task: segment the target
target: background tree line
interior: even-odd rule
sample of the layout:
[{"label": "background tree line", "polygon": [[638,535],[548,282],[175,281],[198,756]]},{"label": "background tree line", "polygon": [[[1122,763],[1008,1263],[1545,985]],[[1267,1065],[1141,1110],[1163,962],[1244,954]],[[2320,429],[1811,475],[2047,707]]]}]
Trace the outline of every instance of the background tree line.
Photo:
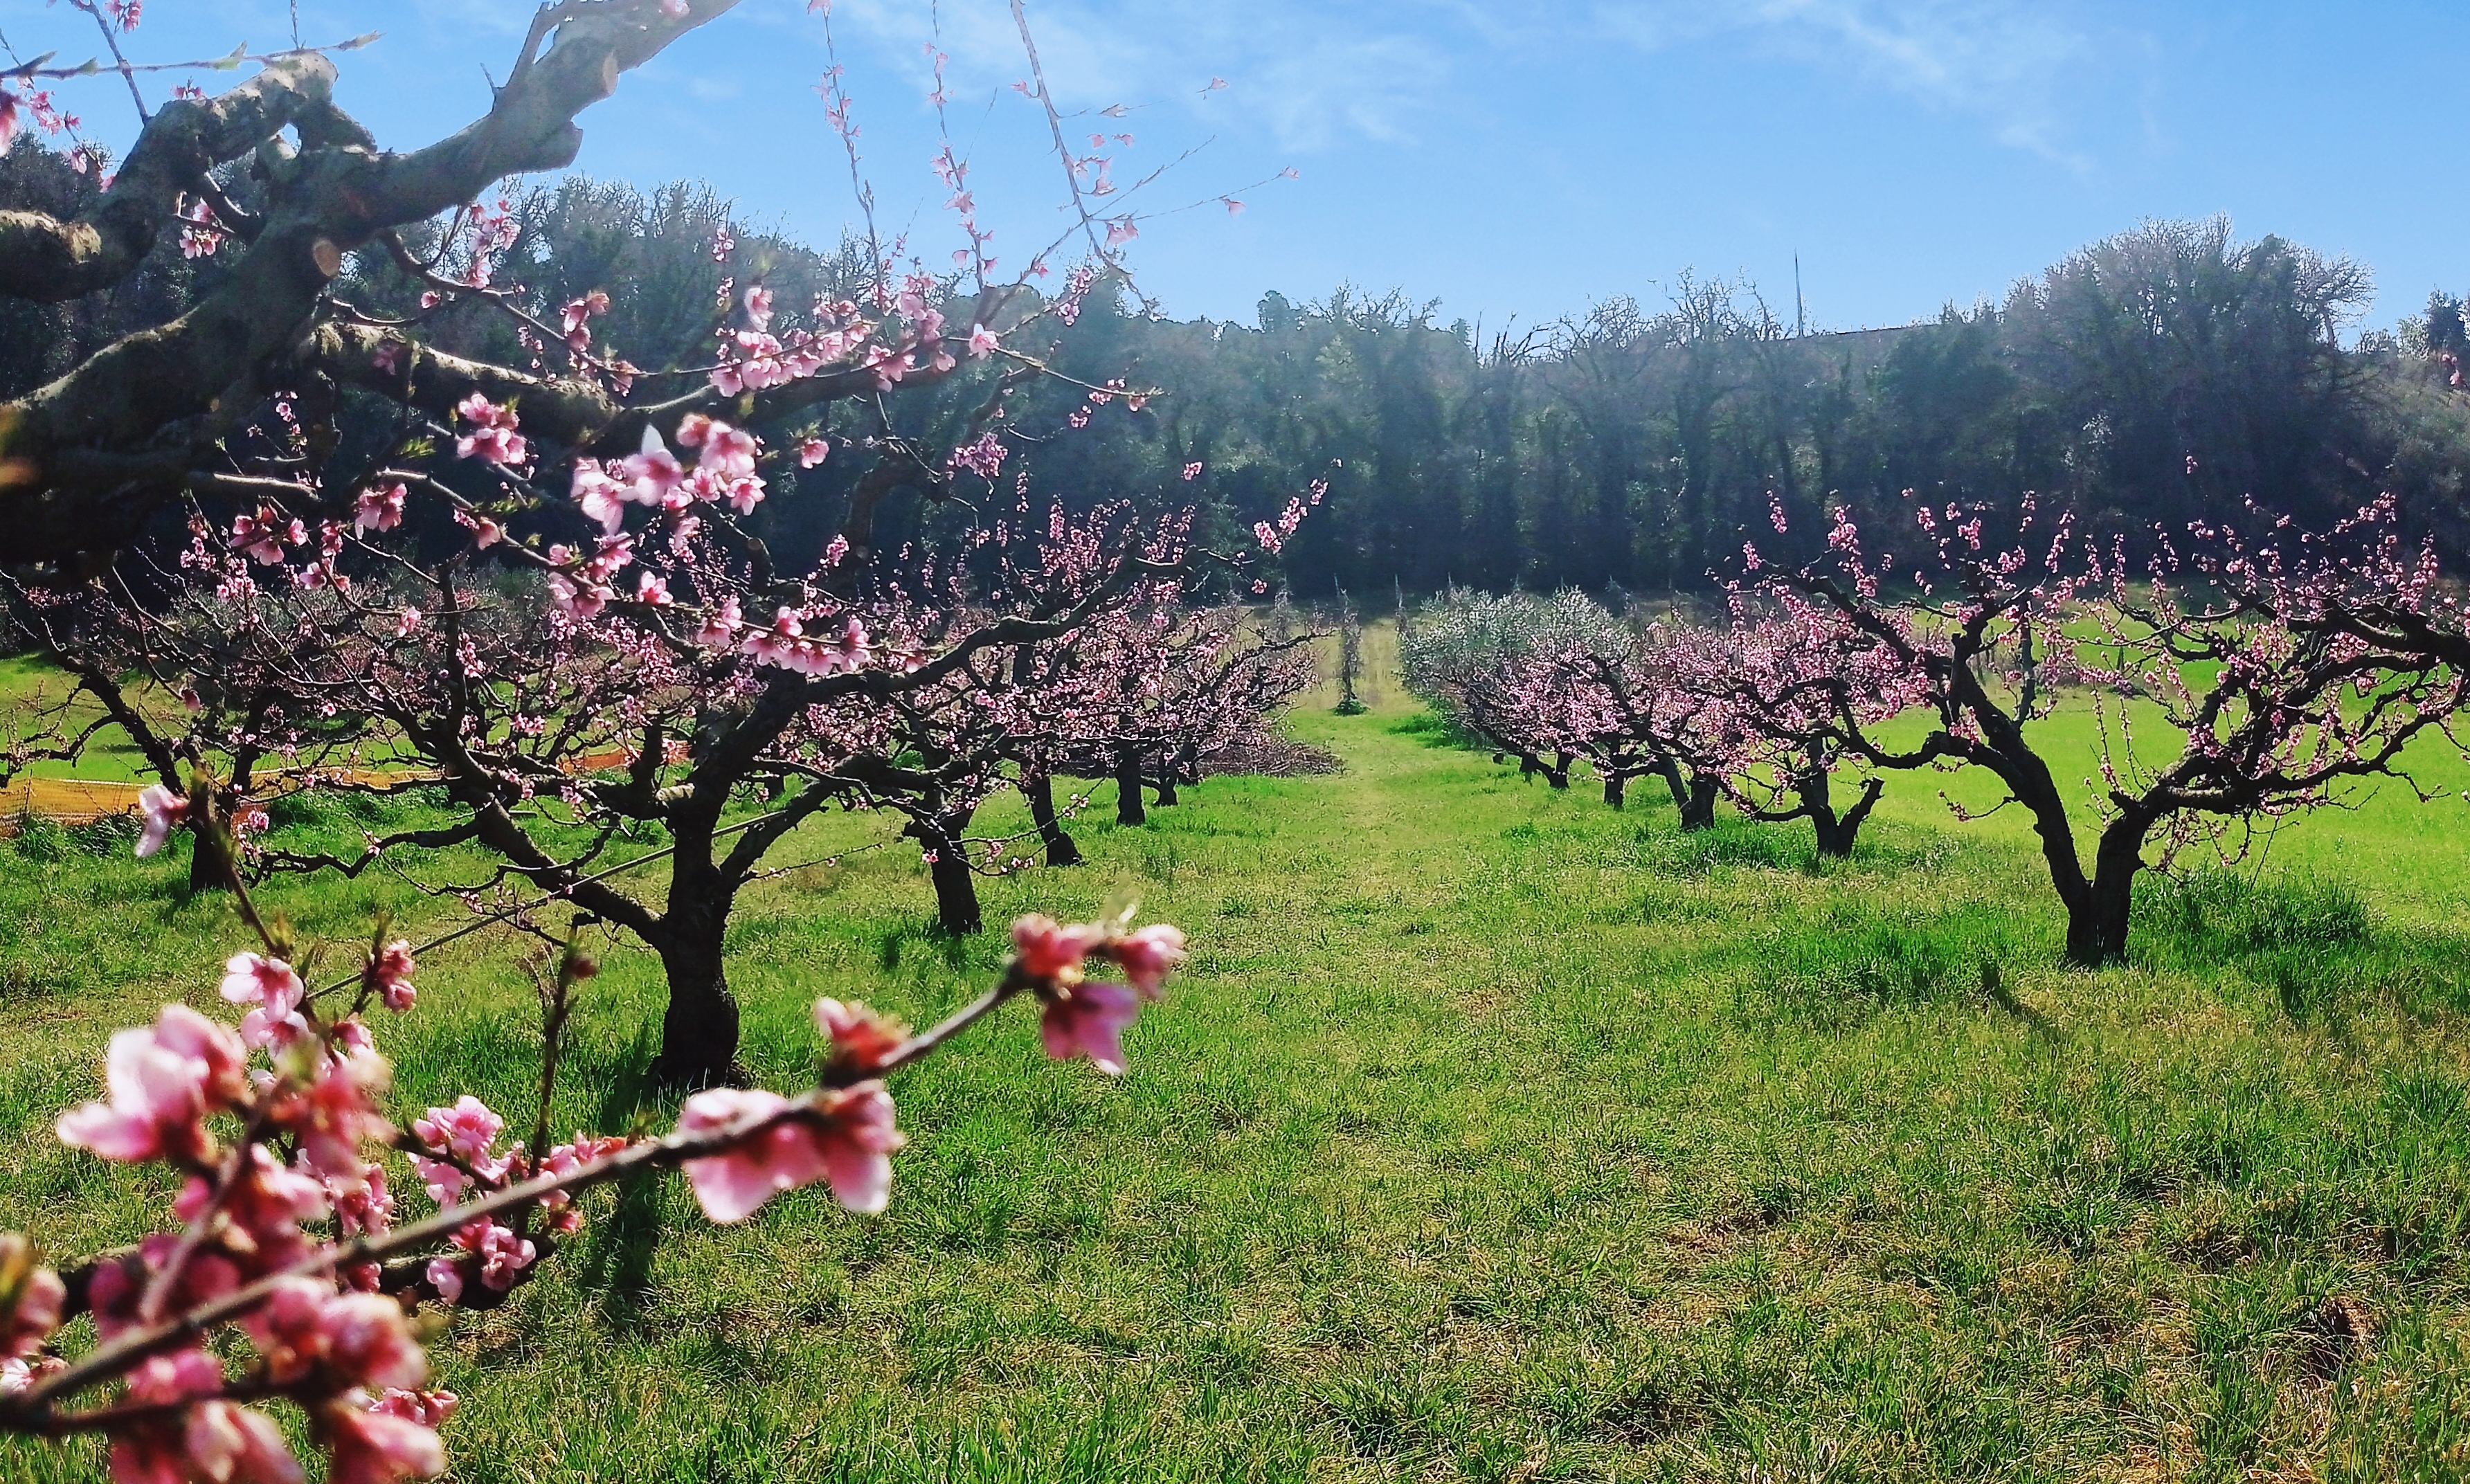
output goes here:
[{"label": "background tree line", "polygon": [[[2006,295],[1906,328],[1801,335],[1749,285],[1681,275],[1658,308],[1625,296],[1519,334],[1436,322],[1434,304],[1341,289],[1315,303],[1266,293],[1252,324],[1149,315],[1130,293],[1101,287],[1047,353],[1059,369],[1095,383],[1123,370],[1165,395],[1091,418],[1074,387],[1039,382],[1020,391],[1019,465],[1078,508],[1112,499],[1202,504],[1205,542],[1238,543],[1317,478],[1330,483],[1325,507],[1285,549],[1287,578],[1299,593],[1470,586],[1695,591],[1736,565],[1745,537],[1787,561],[1815,553],[1838,500],[1874,532],[1909,528],[1885,511],[1911,489],[1936,499],[2009,500],[2029,490],[2093,531],[2127,537],[2202,517],[2238,522],[2249,500],[2319,526],[2382,491],[2396,496],[2406,528],[2434,534],[2449,559],[2470,553],[2470,405],[2452,383],[2470,346],[2460,300],[2443,294],[2393,331],[2358,328],[2372,287],[2364,267],[2271,236],[2245,243],[2218,220],[2149,223],[2080,250]],[[854,293],[867,275],[862,243],[817,248],[748,226],[706,188],[683,182],[651,190],[572,178],[504,203],[511,243],[497,273],[526,288],[543,316],[596,289],[612,298],[601,331],[654,377],[698,375],[738,292],[759,278],[783,306]],[[115,336],[173,315],[216,281],[216,256],[190,258],[167,236],[144,269],[112,290],[63,305],[0,304],[0,398],[38,384]],[[984,385],[959,380],[938,395],[833,408],[829,424],[757,431],[938,441],[985,398]],[[756,522],[783,559],[804,560],[833,534],[861,459],[804,471],[796,499],[768,501]],[[29,141],[0,161],[0,205],[73,211],[94,181]],[[430,317],[431,343],[507,364],[556,354],[520,344],[504,318],[469,307]],[[375,264],[348,267],[338,293],[372,314],[417,315],[397,276]],[[979,512],[907,499],[886,507],[879,545],[926,538]],[[301,388],[344,400],[343,436],[385,437],[389,414],[362,392]],[[711,250],[723,235],[737,244],[727,267]]]}]

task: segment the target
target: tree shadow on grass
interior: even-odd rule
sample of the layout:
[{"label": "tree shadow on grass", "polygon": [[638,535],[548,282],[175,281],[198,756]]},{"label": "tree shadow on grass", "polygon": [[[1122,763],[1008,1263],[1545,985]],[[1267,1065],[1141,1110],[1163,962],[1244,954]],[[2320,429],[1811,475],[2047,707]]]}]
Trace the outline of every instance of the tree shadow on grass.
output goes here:
[{"label": "tree shadow on grass", "polygon": [[[577,1286],[598,1295],[597,1313],[603,1323],[631,1336],[644,1333],[652,1290],[651,1268],[664,1228],[664,1171],[639,1169],[618,1179],[616,1210],[591,1225],[586,1250],[577,1270]],[[665,1100],[649,1071],[654,1057],[651,1027],[646,1024],[602,1079],[606,1089],[594,1120],[599,1130],[640,1132]]]},{"label": "tree shadow on grass", "polygon": [[967,968],[971,946],[984,939],[984,935],[956,934],[945,931],[937,920],[930,918],[921,923],[898,927],[884,935],[879,949],[881,967],[888,973],[898,970],[903,955],[913,948],[937,954],[950,970],[958,972]]}]

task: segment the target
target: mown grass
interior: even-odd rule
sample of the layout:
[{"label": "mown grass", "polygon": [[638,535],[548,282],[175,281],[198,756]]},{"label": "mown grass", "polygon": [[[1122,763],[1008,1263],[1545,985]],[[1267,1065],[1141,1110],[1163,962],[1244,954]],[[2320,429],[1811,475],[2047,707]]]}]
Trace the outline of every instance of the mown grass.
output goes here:
[{"label": "mown grass", "polygon": [[[673,1183],[602,1194],[589,1233],[502,1311],[462,1319],[435,1348],[441,1381],[465,1399],[448,1432],[458,1480],[2458,1478],[2470,1454],[2470,948],[2443,833],[2402,829],[2376,807],[2292,826],[2263,871],[2151,884],[2130,968],[2065,973],[2045,876],[2004,820],[1955,826],[1924,784],[1899,787],[1852,863],[1820,867],[1805,832],[1735,823],[1687,837],[1644,788],[1622,814],[1455,749],[1387,686],[1363,718],[1299,710],[1290,730],[1347,760],[1334,777],[1208,780],[1140,830],[1080,823],[1093,865],[990,885],[988,913],[1085,910],[1118,889],[1192,933],[1195,961],[1128,1038],[1133,1070],[1118,1083],[1041,1059],[1025,1017],[1006,1019],[897,1084],[908,1150],[887,1217],[855,1219],[805,1191],[728,1230],[704,1224]],[[59,1108],[96,1090],[104,1034],[175,995],[208,1006],[213,965],[241,940],[223,907],[181,900],[182,859],[133,863],[111,832],[34,834],[0,856],[0,1220],[66,1252],[130,1238],[161,1222],[165,1189],[64,1151],[45,1132]],[[922,1020],[984,984],[1001,944],[936,939],[915,854],[887,850],[791,872],[756,890],[731,945],[752,1069],[784,1086],[811,1065],[810,1000],[853,993]],[[418,1012],[380,1027],[407,1109],[473,1089],[527,1124],[531,999],[512,942],[484,936],[427,960]],[[659,985],[645,955],[615,945],[580,1017],[558,1127],[665,1122],[639,1085]],[[368,878],[267,891],[309,933],[348,943],[379,906],[431,925],[454,916],[398,882]],[[6,1478],[94,1477],[94,1455],[0,1449]],[[827,856],[871,826],[836,820],[812,844]]]}]

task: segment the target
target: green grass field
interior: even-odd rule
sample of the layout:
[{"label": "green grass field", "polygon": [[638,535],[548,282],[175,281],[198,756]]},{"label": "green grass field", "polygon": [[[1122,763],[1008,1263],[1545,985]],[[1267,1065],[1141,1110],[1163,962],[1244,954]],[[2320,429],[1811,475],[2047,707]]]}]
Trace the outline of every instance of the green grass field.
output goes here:
[{"label": "green grass field", "polygon": [[[895,1085],[910,1136],[888,1216],[854,1218],[807,1190],[728,1230],[705,1224],[674,1181],[597,1194],[590,1231],[500,1312],[460,1318],[432,1353],[463,1408],[446,1430],[457,1480],[2453,1479],[2470,1465],[2470,956],[2459,801],[2420,807],[2389,786],[2360,808],[2286,826],[2260,872],[2153,885],[2129,968],[2086,976],[2057,967],[2062,919],[2014,810],[1969,827],[1950,822],[1936,788],[1987,803],[1974,779],[1899,778],[1852,864],[1816,870],[1806,830],[1733,823],[1687,837],[1644,786],[1624,815],[1454,747],[1384,678],[1362,718],[1308,704],[1288,730],[1345,759],[1337,777],[1208,780],[1140,830],[1111,826],[1111,784],[1077,829],[1092,864],[989,885],[988,915],[1084,913],[1120,888],[1193,936],[1194,962],[1130,1034],[1125,1079],[1044,1061],[1019,1011]],[[59,1148],[49,1122],[98,1086],[104,1038],[173,996],[214,1009],[214,967],[244,939],[226,906],[181,900],[182,850],[140,864],[109,826],[0,842],[0,1222],[71,1254],[160,1228],[170,1190]],[[1003,940],[941,941],[915,852],[893,849],[791,871],[750,894],[732,937],[751,1068],[785,1087],[812,1066],[811,1000],[853,995],[924,1020],[986,984]],[[407,1110],[472,1089],[524,1125],[534,1020],[513,940],[483,935],[424,959],[419,1011],[378,1028]],[[639,1084],[660,990],[648,955],[616,944],[580,1017],[556,1125],[665,1125]],[[379,906],[432,929],[457,916],[397,881],[267,888],[339,966]],[[99,1478],[96,1454],[0,1448],[0,1478]],[[837,820],[783,858],[830,855],[880,826]],[[471,878],[477,856],[428,868]]]}]

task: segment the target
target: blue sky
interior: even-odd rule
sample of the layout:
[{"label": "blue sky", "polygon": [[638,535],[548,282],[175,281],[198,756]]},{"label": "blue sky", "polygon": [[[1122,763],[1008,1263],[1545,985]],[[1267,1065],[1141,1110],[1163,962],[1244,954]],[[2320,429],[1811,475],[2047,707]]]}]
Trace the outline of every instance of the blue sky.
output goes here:
[{"label": "blue sky", "polygon": [[[1136,142],[1109,151],[1124,180],[1198,147],[1141,204],[1198,208],[1146,222],[1133,262],[1169,313],[1248,318],[1263,290],[1314,298],[1343,283],[1440,300],[1442,317],[1533,324],[1623,292],[1654,303],[1680,272],[1754,279],[1788,315],[1796,249],[1814,327],[1900,323],[2003,290],[2076,246],[2151,217],[2229,214],[2244,236],[2273,232],[2369,266],[2381,290],[2371,324],[2412,313],[2432,287],[2470,288],[2459,83],[2470,54],[2470,8],[2455,3],[2107,3],[2103,0],[1538,0],[1480,5],[1455,0],[1030,0],[1030,13],[1060,100],[1070,108],[1130,107],[1120,122],[1086,121]],[[580,170],[639,180],[707,176],[755,220],[826,241],[851,216],[848,169],[812,89],[826,63],[823,25],[797,0],[749,0],[681,44],[588,114]],[[884,219],[938,260],[954,244],[927,162],[937,140],[920,44],[937,35],[951,59],[953,134],[972,156],[983,217],[1015,256],[1053,236],[1060,186],[1036,113],[1007,86],[1026,70],[1002,0],[838,0],[832,23]],[[302,35],[313,42],[382,29],[382,42],[344,59],[340,98],[391,146],[425,144],[478,113],[532,10],[518,0],[297,0]],[[266,0],[150,0],[136,50],[155,59],[281,44],[291,35],[290,6]],[[0,0],[0,28],[18,52],[92,53],[82,18],[44,0]],[[99,138],[125,141],[133,121],[115,79],[78,83],[70,100]],[[1232,218],[1212,199],[1225,192],[1247,204]]]}]

